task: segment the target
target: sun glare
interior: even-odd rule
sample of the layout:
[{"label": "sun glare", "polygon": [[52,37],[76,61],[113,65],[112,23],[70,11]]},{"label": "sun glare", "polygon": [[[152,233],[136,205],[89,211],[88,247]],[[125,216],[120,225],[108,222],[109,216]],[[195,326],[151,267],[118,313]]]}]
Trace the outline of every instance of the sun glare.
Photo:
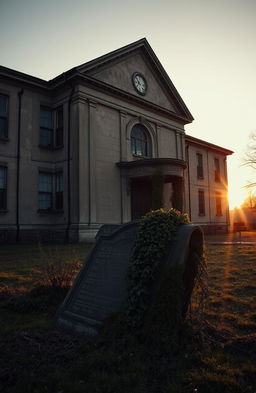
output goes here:
[{"label": "sun glare", "polygon": [[233,188],[230,185],[229,188],[229,196],[228,194],[229,202],[229,206],[230,210],[233,210],[235,208],[239,208],[246,198],[246,191],[245,189],[241,187]]}]

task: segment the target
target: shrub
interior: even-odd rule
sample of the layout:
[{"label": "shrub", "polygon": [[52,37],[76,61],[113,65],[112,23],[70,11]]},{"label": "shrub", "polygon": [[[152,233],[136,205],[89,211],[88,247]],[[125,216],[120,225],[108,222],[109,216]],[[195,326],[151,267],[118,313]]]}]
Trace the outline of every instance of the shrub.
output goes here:
[{"label": "shrub", "polygon": [[42,286],[51,287],[69,288],[72,285],[75,278],[82,265],[78,259],[68,260],[64,260],[60,256],[60,258],[52,260],[47,261],[43,270],[41,279],[40,279],[38,284]]},{"label": "shrub", "polygon": [[72,260],[62,258],[64,257],[53,255],[55,256],[46,255],[41,251],[41,255],[46,260],[39,279],[35,281],[31,291],[23,290],[16,290],[0,283],[0,300],[2,303],[2,307],[17,312],[38,313],[43,312],[55,312],[56,307],[62,302],[82,265],[79,259],[74,257]]}]

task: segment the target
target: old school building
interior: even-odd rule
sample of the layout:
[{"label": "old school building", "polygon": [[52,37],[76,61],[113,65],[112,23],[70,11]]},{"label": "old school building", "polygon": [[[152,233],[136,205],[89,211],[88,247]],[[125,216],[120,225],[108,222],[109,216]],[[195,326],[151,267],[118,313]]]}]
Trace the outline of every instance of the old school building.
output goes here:
[{"label": "old school building", "polygon": [[193,121],[192,116],[146,39],[138,41],[74,68],[49,81],[44,80],[1,66],[0,71],[0,238],[2,242],[17,240],[91,241],[102,224],[121,224],[140,217],[161,201],[163,208],[174,207],[188,213],[191,220],[203,226],[206,231],[227,230],[229,225],[227,193],[227,174],[226,157],[233,153],[229,150],[185,134],[185,125]]}]

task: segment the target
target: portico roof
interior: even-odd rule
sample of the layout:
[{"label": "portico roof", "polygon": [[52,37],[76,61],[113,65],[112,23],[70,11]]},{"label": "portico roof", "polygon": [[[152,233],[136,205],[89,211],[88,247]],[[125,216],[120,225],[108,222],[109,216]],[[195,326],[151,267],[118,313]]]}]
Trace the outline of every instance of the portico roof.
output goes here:
[{"label": "portico roof", "polygon": [[176,176],[183,177],[183,170],[187,167],[187,163],[183,160],[170,158],[149,158],[147,159],[141,159],[130,161],[122,161],[115,164],[122,170],[122,171],[126,176],[131,177],[142,177],[153,176],[158,170],[165,176]]}]

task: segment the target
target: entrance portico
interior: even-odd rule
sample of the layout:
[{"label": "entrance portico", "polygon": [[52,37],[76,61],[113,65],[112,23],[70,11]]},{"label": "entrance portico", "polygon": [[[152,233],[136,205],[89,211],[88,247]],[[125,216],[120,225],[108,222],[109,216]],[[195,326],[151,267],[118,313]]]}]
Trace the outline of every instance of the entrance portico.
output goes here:
[{"label": "entrance portico", "polygon": [[[126,162],[120,162],[116,164],[121,169],[121,177],[126,185],[126,190],[122,187],[122,196],[124,211],[128,221],[139,218],[152,209],[160,208],[161,207],[167,209],[172,207],[182,211],[184,210],[184,170],[186,167],[186,162],[178,159],[164,158],[152,158],[148,159],[143,159]],[[156,194],[158,194],[157,200],[156,202]]]}]

